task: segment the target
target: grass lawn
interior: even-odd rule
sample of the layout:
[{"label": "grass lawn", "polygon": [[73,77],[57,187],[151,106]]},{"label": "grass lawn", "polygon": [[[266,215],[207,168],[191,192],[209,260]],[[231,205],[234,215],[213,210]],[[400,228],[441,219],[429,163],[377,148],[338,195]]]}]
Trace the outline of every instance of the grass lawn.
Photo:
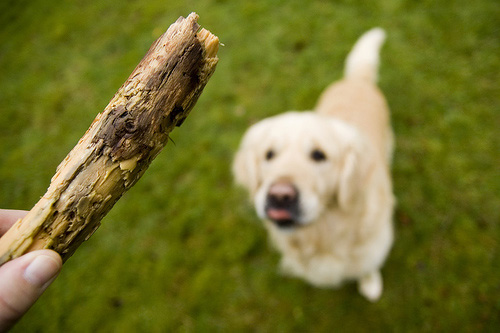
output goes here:
[{"label": "grass lawn", "polygon": [[[207,331],[310,332],[461,332],[498,331],[500,327],[500,173],[500,3],[496,0],[435,0],[245,1],[213,0],[191,1],[73,1],[25,0],[0,2],[0,208],[29,209],[45,191],[57,166],[120,87],[153,42],[178,17],[196,11],[200,16],[199,23],[220,37],[219,66],[185,124],[171,134],[175,144],[169,143],[140,181],[115,206],[94,236],[67,262],[59,278],[17,325],[13,332],[203,332]],[[393,173],[398,206],[395,214],[396,242],[383,270],[385,290],[381,301],[372,305],[358,295],[354,283],[337,290],[316,289],[299,280],[283,277],[277,273],[278,256],[270,247],[245,193],[233,185],[230,170],[231,160],[244,130],[255,121],[287,110],[311,108],[324,87],[341,76],[344,58],[357,37],[374,25],[385,28],[389,37],[382,51],[380,82],[390,104],[397,143]]]}]

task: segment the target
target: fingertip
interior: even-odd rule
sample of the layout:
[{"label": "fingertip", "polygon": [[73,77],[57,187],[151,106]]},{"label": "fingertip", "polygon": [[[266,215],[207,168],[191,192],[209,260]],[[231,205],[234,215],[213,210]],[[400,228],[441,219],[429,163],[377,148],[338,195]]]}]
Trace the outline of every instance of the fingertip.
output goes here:
[{"label": "fingertip", "polygon": [[62,267],[62,260],[59,254],[54,251],[50,250],[42,250],[38,251],[37,255],[26,268],[24,271],[23,276],[26,281],[34,287],[44,289],[56,278],[60,271]]},{"label": "fingertip", "polygon": [[39,250],[27,253],[20,257],[7,262],[0,267],[0,332],[6,331],[27,311],[58,275],[62,266],[62,260],[57,252],[50,250]]}]

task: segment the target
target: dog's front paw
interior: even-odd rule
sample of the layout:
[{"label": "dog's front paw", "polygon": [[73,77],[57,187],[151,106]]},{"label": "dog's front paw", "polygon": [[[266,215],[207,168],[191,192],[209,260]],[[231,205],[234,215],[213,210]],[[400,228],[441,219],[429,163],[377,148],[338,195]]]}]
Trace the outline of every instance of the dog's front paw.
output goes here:
[{"label": "dog's front paw", "polygon": [[379,300],[381,296],[383,288],[383,284],[381,275],[379,271],[375,271],[364,276],[358,280],[358,289],[361,295],[362,295],[371,302],[375,302]]}]

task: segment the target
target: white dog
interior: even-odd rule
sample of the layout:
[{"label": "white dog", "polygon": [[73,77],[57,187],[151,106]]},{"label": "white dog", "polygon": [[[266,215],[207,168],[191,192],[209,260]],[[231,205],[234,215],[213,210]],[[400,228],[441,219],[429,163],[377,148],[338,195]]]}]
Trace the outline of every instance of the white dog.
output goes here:
[{"label": "white dog", "polygon": [[393,139],[387,103],[376,85],[380,48],[385,38],[383,29],[375,28],[364,34],[355,45],[346,60],[344,79],[327,88],[313,112],[289,112],[266,119],[254,125],[246,132],[234,160],[233,171],[237,182],[247,188],[254,202],[257,213],[263,220],[273,243],[282,255],[281,268],[288,274],[302,278],[316,286],[325,287],[334,287],[346,280],[357,280],[360,293],[371,301],[379,300],[383,288],[380,270],[393,242],[392,218],[394,202],[390,173]]}]

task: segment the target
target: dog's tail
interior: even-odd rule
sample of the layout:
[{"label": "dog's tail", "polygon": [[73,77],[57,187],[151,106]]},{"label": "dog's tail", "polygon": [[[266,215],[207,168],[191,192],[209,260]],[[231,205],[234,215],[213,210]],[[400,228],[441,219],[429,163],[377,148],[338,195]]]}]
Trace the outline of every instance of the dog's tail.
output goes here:
[{"label": "dog's tail", "polygon": [[385,39],[385,31],[380,28],[373,28],[362,35],[358,40],[347,57],[345,64],[344,76],[347,78],[356,78],[366,80],[372,82],[376,82],[378,77],[379,55],[380,49]]}]

